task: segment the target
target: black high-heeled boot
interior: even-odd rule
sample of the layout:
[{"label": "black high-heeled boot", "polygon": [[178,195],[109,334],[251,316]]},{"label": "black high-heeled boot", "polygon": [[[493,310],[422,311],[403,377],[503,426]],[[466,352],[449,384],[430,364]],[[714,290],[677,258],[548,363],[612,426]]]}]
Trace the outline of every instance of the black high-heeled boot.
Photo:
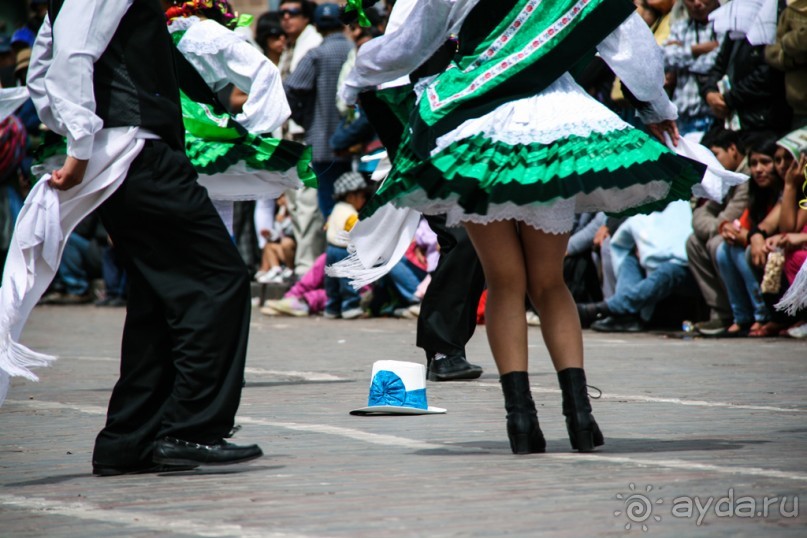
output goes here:
[{"label": "black high-heeled boot", "polygon": [[604,438],[591,412],[592,411],[587,391],[585,373],[582,368],[567,368],[557,373],[562,393],[562,407],[572,448],[584,452],[592,452],[596,446],[604,445]]},{"label": "black high-heeled boot", "polygon": [[500,377],[507,413],[507,430],[512,452],[516,454],[541,453],[545,451],[546,443],[540,428],[534,402],[531,395],[528,376],[527,372],[511,372]]}]

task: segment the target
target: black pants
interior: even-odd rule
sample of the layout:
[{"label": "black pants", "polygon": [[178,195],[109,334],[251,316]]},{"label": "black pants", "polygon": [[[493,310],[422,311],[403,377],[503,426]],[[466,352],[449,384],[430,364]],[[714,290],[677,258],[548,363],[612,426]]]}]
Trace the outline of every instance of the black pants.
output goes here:
[{"label": "black pants", "polygon": [[[484,289],[485,281],[480,261],[464,228],[445,226],[446,216],[425,216],[431,228],[437,235],[441,250],[440,260],[422,302],[418,319],[417,346],[423,348],[428,356],[438,352],[448,355],[458,354],[465,355],[465,346],[472,336],[476,327],[476,311],[480,297]],[[393,161],[397,153],[404,127],[385,102],[379,99],[374,92],[361,93],[361,105]]]},{"label": "black pants", "polygon": [[465,355],[465,346],[475,332],[477,306],[485,285],[485,280],[481,264],[465,229],[461,227],[445,227],[445,216],[426,216],[429,225],[437,235],[441,250],[440,260],[422,301],[418,319],[417,346],[423,348],[428,355],[438,352],[448,355],[457,354]]},{"label": "black pants", "polygon": [[240,399],[248,335],[250,311],[249,277],[245,266],[205,190],[196,183],[196,174],[182,150],[177,152],[161,141],[149,141],[132,165],[122,186],[101,206],[101,217],[129,276],[130,290],[122,341],[120,378],[111,394],[106,425],[96,439],[93,461],[104,465],[135,466],[150,463],[154,441],[167,435],[199,443],[221,438],[230,431]]}]

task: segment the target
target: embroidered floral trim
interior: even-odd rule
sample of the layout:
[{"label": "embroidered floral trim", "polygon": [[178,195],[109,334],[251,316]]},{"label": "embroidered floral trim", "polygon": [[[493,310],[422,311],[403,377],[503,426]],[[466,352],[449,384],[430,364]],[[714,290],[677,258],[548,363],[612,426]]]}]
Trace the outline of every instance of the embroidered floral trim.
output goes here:
[{"label": "embroidered floral trim", "polygon": [[[532,56],[579,17],[585,7],[594,0],[580,0],[553,24],[534,38],[527,46],[493,65],[473,80],[470,85],[463,90],[445,98],[440,98],[433,85],[426,89],[426,93],[432,110],[437,110],[480,89],[501,74],[513,68]],[[480,66],[486,61],[488,61],[499,51],[510,42],[531,15],[535,14],[535,8],[542,0],[531,0],[524,8],[510,26],[474,63],[476,64],[467,70]]]}]

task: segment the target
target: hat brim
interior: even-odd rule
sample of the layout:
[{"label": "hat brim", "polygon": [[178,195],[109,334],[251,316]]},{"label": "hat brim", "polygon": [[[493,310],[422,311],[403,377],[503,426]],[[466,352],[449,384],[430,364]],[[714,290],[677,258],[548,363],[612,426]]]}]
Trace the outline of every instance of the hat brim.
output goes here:
[{"label": "hat brim", "polygon": [[447,412],[446,409],[430,406],[426,409],[397,406],[368,406],[350,411],[350,415],[359,416],[384,415],[413,415],[436,414],[443,414]]}]

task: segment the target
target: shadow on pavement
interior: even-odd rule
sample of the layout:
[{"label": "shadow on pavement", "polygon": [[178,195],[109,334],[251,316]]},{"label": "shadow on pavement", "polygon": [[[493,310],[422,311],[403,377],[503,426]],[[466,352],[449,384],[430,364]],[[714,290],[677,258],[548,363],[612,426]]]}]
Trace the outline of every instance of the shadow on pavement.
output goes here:
[{"label": "shadow on pavement", "polygon": [[139,478],[151,478],[158,477],[162,478],[217,475],[230,475],[261,471],[268,471],[282,469],[286,467],[285,465],[232,465],[234,466],[210,467],[202,467],[187,471],[163,473],[152,473],[121,475],[109,477],[95,477],[89,472],[83,473],[48,476],[42,478],[26,481],[5,484],[2,486],[7,488],[58,484],[78,479],[109,480],[124,478],[128,479]]},{"label": "shadow on pavement", "polygon": [[[738,450],[749,444],[761,444],[770,442],[766,440],[741,440],[701,439],[670,440],[654,439],[626,439],[606,437],[606,444],[590,454],[595,455],[599,453],[610,455],[615,454],[639,454],[694,451]],[[451,455],[455,456],[484,455],[493,452],[510,452],[509,442],[505,439],[501,441],[480,441],[446,444],[446,448],[426,449],[417,451],[413,454],[425,456],[440,456]],[[547,444],[547,453],[553,454],[564,453],[573,453],[567,441],[549,440]]]}]

